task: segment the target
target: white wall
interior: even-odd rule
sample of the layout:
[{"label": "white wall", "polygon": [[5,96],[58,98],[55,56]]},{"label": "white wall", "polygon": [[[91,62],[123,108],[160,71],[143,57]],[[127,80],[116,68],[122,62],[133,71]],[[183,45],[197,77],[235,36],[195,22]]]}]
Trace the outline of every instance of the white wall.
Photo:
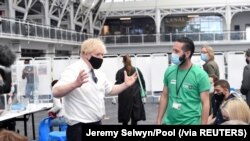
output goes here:
[{"label": "white wall", "polygon": [[52,60],[52,79],[54,80],[59,79],[61,74],[70,63],[70,58],[66,57],[54,57]]},{"label": "white wall", "polygon": [[[131,57],[133,66],[140,68],[143,74],[146,83],[147,91],[155,92],[162,91],[163,85],[163,79],[165,71],[167,68],[169,63],[167,54],[156,53],[154,54],[139,54]],[[42,60],[37,60],[31,61],[31,64],[37,65],[39,77],[39,94],[44,95],[51,93],[51,88],[50,86],[52,79],[58,79],[60,75],[68,65],[79,59],[79,57],[75,57],[69,58],[65,57],[64,59],[55,60],[46,58]],[[228,72],[228,80],[231,86],[236,89],[239,89],[241,84],[243,72],[243,68],[246,64],[243,52],[228,52],[224,53],[219,53],[215,55],[215,61],[219,64],[221,79],[225,79],[224,74]],[[112,55],[106,55],[105,59],[101,68],[104,72],[109,80],[113,83],[115,82],[115,77],[117,70],[123,67],[122,60],[122,56]],[[12,73],[15,78],[14,78],[17,83],[19,87],[18,91],[23,95],[25,90],[25,86],[26,82],[21,77],[24,66],[23,61],[17,61],[16,63],[17,67],[13,69],[14,73]],[[196,53],[192,58],[192,63],[201,65],[203,64],[200,59],[200,55]],[[225,67],[224,56],[226,59],[228,64],[228,68],[227,72],[225,71]]]},{"label": "white wall", "polygon": [[151,75],[151,87],[152,95],[154,95],[154,92],[158,92],[163,90],[164,83],[163,85],[164,74],[169,65],[169,63],[168,54],[152,54],[151,57],[150,67]]},{"label": "white wall", "polygon": [[246,64],[245,60],[245,56],[244,52],[229,52],[227,55],[228,67],[227,65],[228,69],[228,81],[231,87],[231,88],[240,89],[241,84],[243,75],[243,71],[244,67]]}]

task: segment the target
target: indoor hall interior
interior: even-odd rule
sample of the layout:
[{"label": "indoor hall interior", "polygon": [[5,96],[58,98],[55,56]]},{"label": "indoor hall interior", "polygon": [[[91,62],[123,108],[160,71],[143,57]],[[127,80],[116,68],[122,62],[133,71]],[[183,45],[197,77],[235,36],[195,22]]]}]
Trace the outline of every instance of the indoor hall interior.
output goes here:
[{"label": "indoor hall interior", "polygon": [[[205,45],[209,45],[214,49],[215,55],[215,61],[219,64],[220,78],[225,79],[230,83],[231,90],[236,92],[245,99],[245,96],[240,94],[240,89],[243,76],[243,70],[246,65],[245,58],[245,51],[250,48],[250,0],[223,0],[219,1],[213,0],[208,1],[154,0],[48,0],[33,1],[21,0],[17,1],[7,0],[1,0],[0,5],[0,44],[9,46],[15,53],[17,58],[15,62],[11,67],[13,87],[16,98],[13,98],[13,102],[20,102],[28,107],[17,106],[13,104],[8,104],[7,95],[1,97],[5,100],[3,108],[4,113],[0,115],[0,122],[17,117],[19,121],[16,121],[15,131],[27,136],[29,140],[39,140],[39,127],[42,119],[49,117],[47,112],[52,106],[53,97],[51,90],[51,82],[56,79],[60,79],[60,74],[71,64],[80,59],[79,55],[80,53],[81,43],[87,39],[95,37],[100,38],[105,44],[107,48],[107,54],[105,54],[103,63],[100,69],[104,72],[111,83],[115,83],[115,74],[123,65],[122,60],[122,56],[126,54],[130,55],[132,59],[132,65],[140,68],[146,83],[147,96],[146,103],[144,104],[146,112],[146,121],[139,121],[139,125],[149,124],[150,125],[155,124],[158,110],[159,97],[163,88],[163,78],[165,70],[172,65],[171,56],[173,44],[179,38],[186,37],[194,41],[195,47],[195,52],[192,58],[192,63],[201,67],[205,62],[201,60],[200,55],[201,48]],[[103,124],[120,125],[117,120],[118,116],[118,101],[117,96],[105,96],[106,114],[103,120]],[[31,91],[38,97],[28,99],[24,98],[26,91],[27,80],[22,78],[23,69],[28,66],[34,68],[36,91]],[[30,64],[24,64],[25,60],[30,60]],[[36,102],[40,103],[40,106],[33,106]],[[27,133],[24,132],[27,127]]]}]

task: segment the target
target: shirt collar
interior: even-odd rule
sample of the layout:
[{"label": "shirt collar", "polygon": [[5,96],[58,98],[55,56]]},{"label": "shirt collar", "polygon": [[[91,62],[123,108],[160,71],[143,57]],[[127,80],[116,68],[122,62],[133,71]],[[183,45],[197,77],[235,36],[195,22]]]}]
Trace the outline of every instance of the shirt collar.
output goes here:
[{"label": "shirt collar", "polygon": [[81,57],[80,61],[81,59],[81,64],[83,64],[84,71],[85,70],[88,74],[91,70],[91,69],[83,59]]}]

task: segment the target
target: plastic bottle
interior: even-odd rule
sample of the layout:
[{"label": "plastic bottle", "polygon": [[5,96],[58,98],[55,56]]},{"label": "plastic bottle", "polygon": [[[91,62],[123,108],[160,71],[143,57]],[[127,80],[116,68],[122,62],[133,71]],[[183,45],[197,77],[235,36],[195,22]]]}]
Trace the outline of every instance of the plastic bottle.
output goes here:
[{"label": "plastic bottle", "polygon": [[39,104],[39,95],[37,90],[35,90],[33,94],[34,100],[34,104]]}]

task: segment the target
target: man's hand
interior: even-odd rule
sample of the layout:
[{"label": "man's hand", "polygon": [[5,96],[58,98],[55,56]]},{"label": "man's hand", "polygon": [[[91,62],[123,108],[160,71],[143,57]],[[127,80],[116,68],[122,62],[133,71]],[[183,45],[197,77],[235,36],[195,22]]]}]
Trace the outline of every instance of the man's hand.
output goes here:
[{"label": "man's hand", "polygon": [[126,81],[124,81],[126,85],[126,86],[130,86],[134,84],[137,79],[137,75],[136,71],[133,75],[129,76],[128,76],[126,71],[124,71],[124,80]]},{"label": "man's hand", "polygon": [[88,78],[87,72],[86,74],[85,70],[81,70],[83,71],[80,71],[78,76],[75,82],[77,86],[77,87],[81,87],[82,85],[83,84],[89,81],[88,80],[87,78]]}]

